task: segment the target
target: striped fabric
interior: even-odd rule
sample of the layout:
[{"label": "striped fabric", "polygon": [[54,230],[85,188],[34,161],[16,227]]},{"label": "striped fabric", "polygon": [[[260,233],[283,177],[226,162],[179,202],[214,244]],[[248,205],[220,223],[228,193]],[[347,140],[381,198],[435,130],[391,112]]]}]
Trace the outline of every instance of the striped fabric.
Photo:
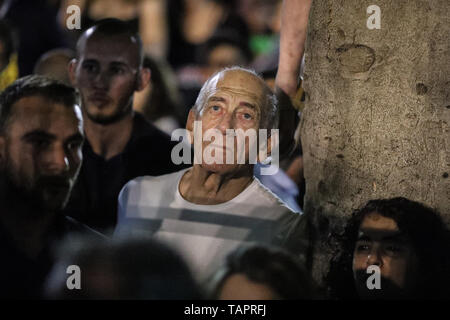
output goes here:
[{"label": "striped fabric", "polygon": [[299,227],[302,223],[301,215],[293,212],[256,179],[240,194],[230,201],[216,205],[198,205],[186,201],[179,192],[179,182],[187,169],[175,173],[157,177],[143,177],[133,180],[126,185],[119,196],[119,221],[115,236],[124,237],[155,237],[175,247],[185,258],[191,266],[200,281],[206,280],[224,261],[225,256],[242,244],[254,242],[278,245],[296,251],[296,244],[299,240]]}]

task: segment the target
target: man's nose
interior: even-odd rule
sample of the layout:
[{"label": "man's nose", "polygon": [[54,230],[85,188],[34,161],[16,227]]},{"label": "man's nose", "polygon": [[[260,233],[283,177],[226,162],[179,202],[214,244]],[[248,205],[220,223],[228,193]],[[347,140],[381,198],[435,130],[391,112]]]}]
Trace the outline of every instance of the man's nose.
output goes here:
[{"label": "man's nose", "polygon": [[45,169],[47,174],[59,174],[63,172],[68,171],[70,167],[69,160],[64,148],[61,146],[56,146],[45,156]]},{"label": "man's nose", "polygon": [[95,88],[100,89],[108,89],[109,85],[109,81],[110,77],[109,78],[108,72],[104,71],[100,71],[94,76],[93,83]]},{"label": "man's nose", "polygon": [[376,245],[374,245],[368,254],[367,261],[367,266],[374,265],[376,265],[380,267],[383,265],[383,261],[382,254],[380,246]]},{"label": "man's nose", "polygon": [[217,129],[220,130],[225,136],[227,128],[228,129],[233,129],[233,118],[231,114],[227,113],[220,119],[220,120],[218,124],[217,125]]}]

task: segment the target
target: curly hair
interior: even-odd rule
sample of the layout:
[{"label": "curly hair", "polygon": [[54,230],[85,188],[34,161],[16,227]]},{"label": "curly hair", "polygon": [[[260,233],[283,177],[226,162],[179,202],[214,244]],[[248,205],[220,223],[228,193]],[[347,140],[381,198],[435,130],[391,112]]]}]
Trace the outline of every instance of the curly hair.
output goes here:
[{"label": "curly hair", "polygon": [[353,255],[360,225],[367,214],[375,212],[385,217],[393,219],[397,223],[399,230],[411,239],[411,243],[417,255],[419,263],[419,275],[418,284],[412,298],[420,298],[435,299],[448,297],[450,285],[447,273],[450,269],[449,257],[450,253],[450,235],[448,229],[437,212],[422,204],[402,197],[372,200],[363,207],[354,211],[342,234],[333,235],[334,242],[337,246],[334,251],[333,257],[330,262],[330,269],[325,279],[328,287],[328,293],[331,298],[340,299],[358,299],[354,283],[352,267]]}]

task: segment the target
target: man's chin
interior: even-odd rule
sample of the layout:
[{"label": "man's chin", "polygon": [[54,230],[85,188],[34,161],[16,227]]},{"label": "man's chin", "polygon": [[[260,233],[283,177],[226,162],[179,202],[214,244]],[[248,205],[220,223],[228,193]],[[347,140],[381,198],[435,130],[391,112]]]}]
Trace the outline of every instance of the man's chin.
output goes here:
[{"label": "man's chin", "polygon": [[204,164],[204,163],[200,165],[202,168],[204,170],[215,173],[221,175],[227,175],[234,174],[232,175],[241,174],[245,174],[248,172],[252,172],[252,170],[247,170],[248,165],[225,164],[215,164],[217,163],[209,164]]},{"label": "man's chin", "polygon": [[92,107],[88,108],[85,113],[90,120],[95,123],[102,125],[108,125],[116,122],[124,118],[127,114],[127,112],[123,112],[119,110],[112,110],[113,107],[105,106],[107,107],[102,108]]}]

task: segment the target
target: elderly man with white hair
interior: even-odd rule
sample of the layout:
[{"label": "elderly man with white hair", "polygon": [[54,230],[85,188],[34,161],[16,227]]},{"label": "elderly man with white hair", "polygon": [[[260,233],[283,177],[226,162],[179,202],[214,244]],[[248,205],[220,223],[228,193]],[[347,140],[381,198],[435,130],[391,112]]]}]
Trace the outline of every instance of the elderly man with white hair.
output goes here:
[{"label": "elderly man with white hair", "polygon": [[[154,236],[175,246],[191,264],[199,279],[204,280],[221,264],[228,253],[244,243],[255,242],[277,245],[299,254],[304,250],[302,231],[304,220],[300,214],[294,212],[255,178],[253,174],[254,163],[263,153],[251,154],[256,142],[270,154],[271,148],[277,145],[270,141],[275,138],[271,132],[276,128],[278,111],[275,96],[262,79],[253,71],[237,67],[222,70],[206,81],[194,106],[190,111],[186,127],[194,145],[195,160],[192,167],[178,172],[156,177],[142,177],[132,180],[123,188],[119,197],[119,224],[116,230],[117,236]],[[252,140],[250,135],[242,136],[239,132],[263,131],[271,131]],[[208,136],[212,131],[214,138]]]}]

